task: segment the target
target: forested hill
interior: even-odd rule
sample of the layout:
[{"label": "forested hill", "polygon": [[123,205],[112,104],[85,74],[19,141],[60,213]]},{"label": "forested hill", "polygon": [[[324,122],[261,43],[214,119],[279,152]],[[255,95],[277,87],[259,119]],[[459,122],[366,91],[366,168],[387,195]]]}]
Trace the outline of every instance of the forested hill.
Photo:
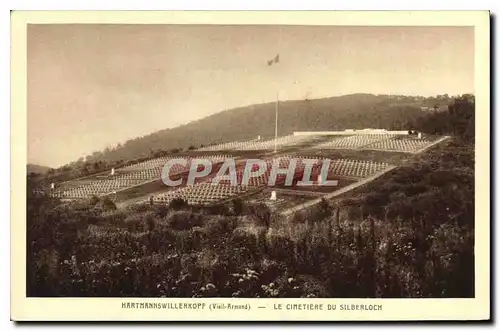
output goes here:
[{"label": "forested hill", "polygon": [[27,167],[27,173],[44,174],[50,171],[51,169],[51,168],[46,166],[34,164],[28,164]]},{"label": "forested hill", "polygon": [[[424,105],[429,106],[448,104],[450,100],[447,95],[440,98],[430,98],[363,94],[352,94],[343,96],[320,99],[287,101],[279,102],[279,136],[302,130],[339,130],[349,128],[370,128],[407,129],[407,123],[412,121],[422,114],[420,107]],[[159,131],[146,136],[130,140],[112,149],[107,149],[102,152],[96,152],[86,158],[87,162],[100,162],[111,163],[121,160],[126,161],[150,156],[159,151],[168,151],[179,148],[183,149],[222,142],[237,140],[254,139],[259,135],[264,138],[274,137],[275,115],[275,103],[265,103],[226,110],[179,127]]]}]

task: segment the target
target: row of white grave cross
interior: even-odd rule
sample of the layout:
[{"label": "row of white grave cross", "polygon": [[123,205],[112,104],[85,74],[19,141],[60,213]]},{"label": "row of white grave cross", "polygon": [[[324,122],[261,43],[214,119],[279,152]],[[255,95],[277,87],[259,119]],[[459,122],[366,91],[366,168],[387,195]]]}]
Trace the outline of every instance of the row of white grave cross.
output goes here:
[{"label": "row of white grave cross", "polygon": [[[88,198],[92,196],[101,196],[111,194],[121,190],[155,180],[159,180],[162,176],[163,166],[166,161],[174,157],[160,157],[124,167],[119,169],[118,171],[113,168],[109,171],[109,176],[103,179],[99,178],[94,179],[70,188],[56,188],[55,182],[50,184],[51,195],[58,198],[69,199],[77,199]],[[206,159],[213,163],[219,163],[231,157],[231,155],[223,154],[217,154],[215,155],[203,155],[196,157]],[[179,174],[189,170],[189,163],[194,157],[186,156],[188,163],[186,166],[176,165],[171,169],[173,174]]]},{"label": "row of white grave cross", "polygon": [[[311,146],[314,149],[362,149],[385,150],[407,152],[413,152],[415,149],[407,148],[404,143],[399,145],[395,144],[391,147],[386,148],[382,145],[377,143],[384,141],[391,141],[396,138],[402,138],[403,141],[408,141],[410,145],[414,142],[422,139],[422,133],[418,132],[416,137],[410,137],[387,133],[374,134],[338,135],[329,136],[324,142]],[[289,147],[296,146],[311,141],[321,136],[309,135],[288,135],[278,138],[275,142],[275,139],[260,141],[260,136],[256,139],[245,141],[234,141],[215,145],[198,149],[201,151],[207,151],[240,150],[244,151],[253,150],[272,150],[275,146],[280,147]],[[432,142],[424,139],[421,144],[424,147]],[[398,139],[393,141],[400,141]]]},{"label": "row of white grave cross", "polygon": [[303,136],[287,135],[277,139],[273,139],[262,141],[260,135],[256,139],[245,141],[235,141],[224,143],[219,144],[198,149],[200,151],[212,151],[235,150],[249,151],[252,150],[270,150],[274,149],[275,145],[278,147],[283,147],[296,146],[309,141],[316,138],[315,136]]}]

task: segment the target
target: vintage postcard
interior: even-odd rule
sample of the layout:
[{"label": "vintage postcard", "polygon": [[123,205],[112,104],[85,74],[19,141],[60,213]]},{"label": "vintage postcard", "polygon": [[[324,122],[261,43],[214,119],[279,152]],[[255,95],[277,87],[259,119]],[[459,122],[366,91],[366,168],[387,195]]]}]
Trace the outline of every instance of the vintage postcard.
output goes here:
[{"label": "vintage postcard", "polygon": [[13,11],[12,16],[12,76],[11,319],[19,321],[431,321],[490,320],[490,16],[488,11],[340,12],[212,12]]}]

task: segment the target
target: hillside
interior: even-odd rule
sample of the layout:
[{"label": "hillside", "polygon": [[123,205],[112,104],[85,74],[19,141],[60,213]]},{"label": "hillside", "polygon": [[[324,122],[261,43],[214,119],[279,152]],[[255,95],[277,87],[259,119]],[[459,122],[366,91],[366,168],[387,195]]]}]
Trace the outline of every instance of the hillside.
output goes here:
[{"label": "hillside", "polygon": [[[349,128],[369,128],[406,129],[409,122],[413,121],[421,115],[420,107],[427,99],[400,96],[379,96],[368,94],[354,94],[344,96],[311,100],[299,100],[279,102],[279,124],[278,128],[279,136],[302,130],[339,130]],[[146,136],[130,140],[114,149],[94,153],[86,159],[87,163],[101,161],[108,163],[124,160],[130,160],[150,156],[154,151],[194,147],[228,141],[252,139],[260,135],[264,138],[270,138],[274,136],[275,119],[275,103],[267,103],[247,106],[223,111],[179,127],[159,131]]]},{"label": "hillside", "polygon": [[177,201],[168,205],[134,205],[118,210],[110,199],[81,200],[66,205],[30,189],[28,180],[26,296],[41,297],[177,297],[312,298],[473,298],[475,294],[474,253],[474,145],[454,139],[413,158],[410,162],[362,187],[346,199],[323,200],[314,208],[286,219],[274,212],[265,204],[243,199],[235,199],[226,206],[202,208]]},{"label": "hillside", "polygon": [[[284,215],[277,212],[275,202],[269,202],[269,192],[256,192],[265,199],[242,194],[223,204],[201,205],[197,202],[190,203],[182,198],[160,203],[145,203],[118,207],[110,196],[81,199],[67,203],[51,197],[38,188],[37,178],[27,177],[27,247],[26,279],[27,297],[144,297],[343,298],[471,298],[475,296],[474,214],[475,166],[474,154],[475,99],[459,98],[451,102],[447,112],[426,113],[415,122],[416,127],[424,132],[445,133],[453,135],[443,143],[407,158],[403,156],[397,168],[340,196],[323,196],[319,202],[292,215]],[[360,150],[340,151],[345,158],[355,159],[354,155],[364,154],[360,159],[389,161],[393,158]],[[303,203],[302,196],[293,201],[279,192],[281,202]],[[325,151],[320,151],[324,157],[333,158]]]}]

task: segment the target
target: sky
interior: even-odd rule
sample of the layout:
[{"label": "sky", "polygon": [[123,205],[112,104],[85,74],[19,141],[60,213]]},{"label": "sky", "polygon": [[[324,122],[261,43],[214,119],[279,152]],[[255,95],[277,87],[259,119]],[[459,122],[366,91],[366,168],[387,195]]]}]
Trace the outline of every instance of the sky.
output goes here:
[{"label": "sky", "polygon": [[[28,78],[28,162],[54,167],[62,165],[94,152],[155,131],[178,126],[226,109],[275,100],[277,92],[280,100],[328,97],[356,93],[423,95],[474,93],[474,31],[472,27],[360,27],[316,26],[124,25],[74,24],[70,25],[28,25]],[[280,54],[280,63],[271,67],[266,63]]]}]

